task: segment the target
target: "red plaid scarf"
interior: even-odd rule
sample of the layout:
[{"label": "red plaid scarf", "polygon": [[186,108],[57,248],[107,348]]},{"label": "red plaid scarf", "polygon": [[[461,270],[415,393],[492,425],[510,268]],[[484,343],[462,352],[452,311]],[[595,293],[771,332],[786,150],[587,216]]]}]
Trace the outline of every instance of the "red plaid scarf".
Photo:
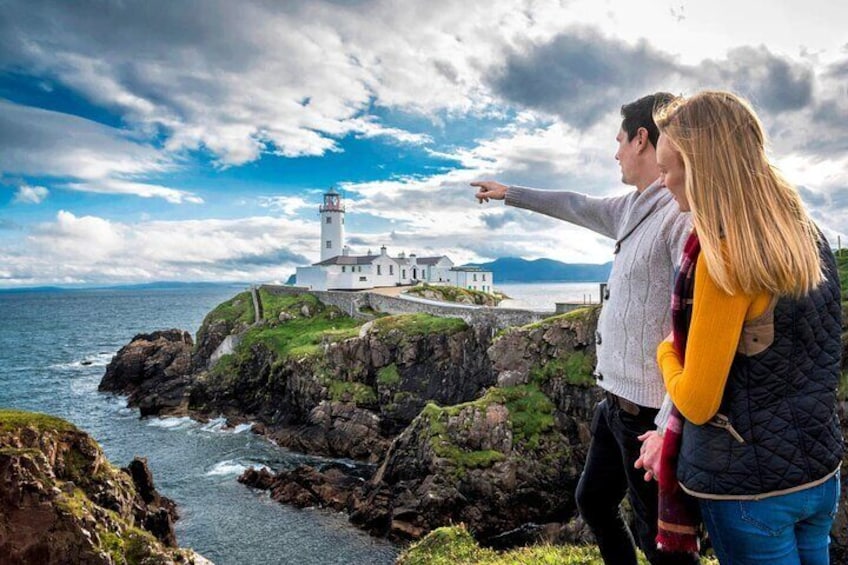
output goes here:
[{"label": "red plaid scarf", "polygon": [[[659,485],[659,513],[657,543],[661,550],[673,552],[697,552],[699,548],[697,530],[700,520],[697,501],[682,490],[676,476],[677,466],[682,437],[683,417],[675,406],[670,415],[665,429],[658,481]],[[693,230],[686,242],[679,272],[675,282],[672,300],[672,330],[675,348],[680,358],[684,360],[691,316],[694,291],[695,269],[700,251],[700,244],[697,236]]]}]

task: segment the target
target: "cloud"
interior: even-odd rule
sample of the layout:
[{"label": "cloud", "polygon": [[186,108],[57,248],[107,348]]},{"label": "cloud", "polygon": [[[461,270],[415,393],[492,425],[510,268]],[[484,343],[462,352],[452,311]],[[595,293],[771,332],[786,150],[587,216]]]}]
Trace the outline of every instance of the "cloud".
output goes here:
[{"label": "cloud", "polygon": [[75,116],[21,105],[0,100],[0,173],[14,175],[40,177],[56,177],[58,186],[72,190],[117,194],[130,194],[146,197],[161,197],[172,203],[190,202],[199,204],[200,198],[190,192],[140,181],[146,176],[174,172],[177,168],[177,163],[158,149],[138,142],[126,132]]},{"label": "cloud", "polygon": [[510,42],[539,41],[552,36],[568,13],[568,2],[534,5],[517,12],[513,2],[498,1],[476,6],[441,0],[400,8],[392,1],[344,2],[305,0],[277,3],[258,0],[235,3],[224,0],[131,3],[76,2],[72,11],[60,0],[42,0],[34,10],[30,1],[13,0],[4,4],[5,17],[0,20],[0,69],[26,73],[42,83],[58,82],[96,105],[118,113],[132,130],[162,137],[167,151],[207,149],[222,167],[255,161],[264,152],[290,157],[322,155],[340,149],[339,141],[346,136],[384,137],[399,143],[428,144],[428,134],[381,124],[370,115],[375,107],[396,108],[430,117],[441,111],[456,113],[488,111],[494,101],[483,78]]},{"label": "cloud", "polygon": [[643,40],[634,45],[604,37],[598,30],[591,28],[576,28],[562,33],[545,43],[526,49],[514,49],[508,55],[502,69],[493,75],[491,85],[496,92],[511,103],[557,115],[567,123],[583,129],[594,124],[613,109],[618,109],[622,103],[636,98],[649,91],[656,90],[655,85],[677,70],[675,62],[670,56],[655,49]]},{"label": "cloud", "polygon": [[312,263],[319,255],[316,227],[307,222],[269,217],[254,217],[230,220],[151,221],[136,223],[122,223],[91,215],[78,215],[62,209],[51,221],[40,224],[11,239],[7,238],[0,247],[0,261],[9,276],[4,279],[10,284],[111,283],[158,280],[263,281],[284,280],[296,266]]},{"label": "cloud", "polygon": [[735,91],[750,99],[759,107],[773,114],[805,108],[811,104],[813,95],[814,75],[812,67],[807,63],[801,63],[773,54],[764,46],[756,47],[746,46],[733,49],[729,51],[726,58],[721,60],[706,60],[692,70],[695,80],[703,86],[711,86]]},{"label": "cloud", "polygon": [[259,197],[259,205],[262,207],[281,211],[287,215],[295,215],[301,211],[307,209],[314,209],[318,202],[316,201],[308,201],[300,196],[276,196],[272,197]]},{"label": "cloud", "polygon": [[39,186],[22,185],[19,188],[14,197],[14,202],[28,204],[39,204],[48,196],[49,192],[45,187]]},{"label": "cloud", "polygon": [[133,195],[144,198],[161,198],[172,204],[190,203],[197,204],[203,203],[203,199],[189,192],[147,183],[133,182],[115,179],[104,179],[87,182],[77,183],[69,183],[63,186],[69,189],[84,192],[107,194],[120,194]]}]

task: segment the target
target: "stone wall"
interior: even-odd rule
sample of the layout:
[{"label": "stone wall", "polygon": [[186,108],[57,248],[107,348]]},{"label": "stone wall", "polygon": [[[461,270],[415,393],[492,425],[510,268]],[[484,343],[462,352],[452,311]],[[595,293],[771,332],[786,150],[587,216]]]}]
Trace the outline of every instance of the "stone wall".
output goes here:
[{"label": "stone wall", "polygon": [[335,306],[348,315],[355,317],[361,315],[359,309],[365,307],[369,307],[376,311],[392,314],[415,313],[426,313],[438,316],[461,318],[471,325],[486,325],[497,329],[528,324],[549,317],[552,313],[537,312],[525,310],[462,305],[458,304],[439,304],[388,296],[369,292],[327,291],[310,291],[301,287],[274,285],[262,285],[265,291],[274,294],[309,292],[317,297],[322,303]]}]

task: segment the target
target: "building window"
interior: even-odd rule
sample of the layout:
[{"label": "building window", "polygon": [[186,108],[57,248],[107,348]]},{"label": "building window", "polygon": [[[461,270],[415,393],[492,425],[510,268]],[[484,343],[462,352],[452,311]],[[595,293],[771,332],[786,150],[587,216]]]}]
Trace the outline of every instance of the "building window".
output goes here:
[{"label": "building window", "polygon": [[367,281],[367,276],[360,276],[359,279],[360,282],[364,282]]},{"label": "building window", "polygon": [[341,271],[342,273],[346,272],[346,267],[344,266],[341,267]]},{"label": "building window", "polygon": [[342,217],[341,220],[341,224],[344,225],[345,221],[344,222],[344,217]]},{"label": "building window", "polygon": [[381,275],[381,265],[377,265],[377,275]]},{"label": "building window", "polygon": [[331,224],[332,222],[332,217],[328,215],[327,217],[326,215],[326,224]]},{"label": "building window", "polygon": [[406,270],[404,270],[406,269],[402,270],[402,278],[405,279],[406,279]]},{"label": "building window", "polygon": [[486,281],[486,274],[482,274],[482,280],[485,281]]},{"label": "building window", "polygon": [[331,249],[332,247],[332,242],[331,240],[327,240],[326,243],[326,247],[327,249]]},{"label": "building window", "polygon": [[393,275],[393,265],[389,265],[389,275]]},{"label": "building window", "polygon": [[477,281],[477,275],[475,274],[473,274],[473,281]]},{"label": "building window", "polygon": [[357,267],[358,272],[362,272],[362,267],[360,266]]}]

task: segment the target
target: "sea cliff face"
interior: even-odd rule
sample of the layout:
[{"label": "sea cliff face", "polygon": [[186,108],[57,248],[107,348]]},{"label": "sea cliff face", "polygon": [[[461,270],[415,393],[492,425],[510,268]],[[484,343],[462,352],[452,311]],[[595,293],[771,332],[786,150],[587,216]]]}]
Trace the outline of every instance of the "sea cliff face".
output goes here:
[{"label": "sea cliff face", "polygon": [[45,415],[0,409],[0,554],[6,563],[42,565],[71,563],[112,565],[122,563],[148,563],[152,565],[179,563],[200,565],[210,562],[191,551],[177,548],[173,525],[177,515],[174,503],[158,494],[153,486],[151,474],[144,459],[134,459],[126,469],[116,469],[106,460],[98,444],[86,434],[63,420]]},{"label": "sea cliff face", "polygon": [[188,414],[200,418],[225,414],[232,422],[251,421],[281,445],[304,452],[376,462],[382,459],[391,440],[415,418],[428,401],[450,405],[474,399],[496,380],[486,352],[493,332],[489,327],[471,327],[461,320],[418,314],[382,317],[367,321],[343,315],[336,307],[322,305],[311,295],[263,296],[263,319],[255,324],[249,294],[245,292],[210,312],[199,332],[196,346],[188,334],[177,329],[138,335],[116,355],[108,367],[99,389],[128,395],[129,404],[140,407],[143,416]]},{"label": "sea cliff face", "polygon": [[[343,464],[272,474],[267,471],[247,471],[239,480],[253,487],[267,489],[275,500],[301,506],[323,506],[348,512],[353,522],[375,534],[414,540],[439,527],[463,521],[474,536],[490,545],[505,546],[541,539],[558,543],[591,539],[576,521],[573,494],[590,440],[589,423],[600,394],[590,373],[595,363],[594,334],[599,308],[584,309],[495,334],[495,328],[425,315],[387,316],[367,322],[349,317],[306,294],[263,297],[262,320],[253,320],[249,294],[245,293],[218,307],[202,325],[196,345],[179,330],[136,337],[110,364],[102,387],[124,393],[150,413],[187,413],[201,418],[225,413],[232,421],[250,420],[284,446],[310,453],[353,458],[378,464],[372,473],[353,472]],[[836,563],[848,556],[845,501],[848,477],[843,474],[843,495],[831,553]]]}]

